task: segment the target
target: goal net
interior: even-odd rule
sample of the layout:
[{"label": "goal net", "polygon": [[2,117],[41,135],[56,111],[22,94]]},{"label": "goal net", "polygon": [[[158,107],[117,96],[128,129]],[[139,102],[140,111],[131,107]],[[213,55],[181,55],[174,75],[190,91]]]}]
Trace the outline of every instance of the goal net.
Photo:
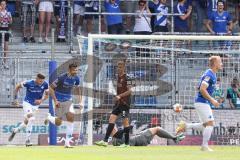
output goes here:
[{"label": "goal net", "polygon": [[[231,83],[234,78],[239,78],[239,51],[240,47],[239,44],[240,36],[201,36],[179,35],[98,35],[90,34],[86,40],[82,37],[78,37],[81,55],[86,62],[85,72],[84,95],[88,97],[86,101],[87,106],[85,118],[88,118],[86,135],[88,138],[88,145],[103,138],[108,124],[108,119],[113,108],[114,104],[113,98],[116,93],[116,88],[117,60],[126,59],[126,71],[129,83],[134,89],[131,96],[131,102],[130,121],[133,126],[132,134],[135,134],[149,127],[160,126],[175,134],[175,128],[180,120],[191,122],[199,122],[198,117],[193,106],[194,101],[197,90],[197,84],[201,75],[208,67],[208,59],[210,55],[220,55],[223,61],[224,69],[217,74],[220,80],[220,87],[223,93],[224,102],[219,109],[214,107],[215,124],[213,135],[211,139],[211,144],[222,144],[226,145],[233,144],[237,144],[239,140],[240,112],[238,104],[233,109],[229,104],[229,99],[227,99],[227,89],[231,87]],[[186,133],[187,137],[181,144],[201,144],[201,134],[199,131],[191,130]],[[174,103],[181,103],[184,107],[184,111],[180,113],[175,113],[172,108]],[[156,137],[151,144],[172,144],[171,141],[160,139]],[[121,120],[121,116],[117,122],[118,127],[122,127]]]}]

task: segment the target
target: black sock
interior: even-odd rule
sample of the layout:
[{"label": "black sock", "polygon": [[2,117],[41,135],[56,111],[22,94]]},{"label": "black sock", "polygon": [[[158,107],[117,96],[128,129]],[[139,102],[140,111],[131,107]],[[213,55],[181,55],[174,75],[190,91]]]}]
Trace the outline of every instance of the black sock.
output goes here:
[{"label": "black sock", "polygon": [[114,123],[109,123],[108,126],[106,134],[104,140],[106,142],[108,142],[108,139],[114,127]]},{"label": "black sock", "polygon": [[125,127],[124,130],[125,140],[125,144],[128,145],[129,145],[129,137],[130,127]]},{"label": "black sock", "polygon": [[119,129],[113,136],[113,137],[118,139],[122,139],[123,137],[124,132],[123,129]]},{"label": "black sock", "polygon": [[156,133],[158,137],[159,136],[160,137],[170,139],[174,139],[172,140],[176,139],[176,136],[173,135],[167,131],[162,128],[160,128],[160,130]]}]

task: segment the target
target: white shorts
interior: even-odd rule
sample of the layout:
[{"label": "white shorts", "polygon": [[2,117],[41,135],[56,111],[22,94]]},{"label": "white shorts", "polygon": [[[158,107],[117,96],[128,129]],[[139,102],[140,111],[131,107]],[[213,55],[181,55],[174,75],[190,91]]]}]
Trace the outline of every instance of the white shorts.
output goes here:
[{"label": "white shorts", "polygon": [[77,4],[74,4],[74,12],[73,10],[74,14],[75,14],[83,16],[85,11],[85,7]]},{"label": "white shorts", "polygon": [[209,104],[203,103],[195,103],[194,106],[201,121],[201,122],[205,123],[209,121],[214,121],[214,119],[213,115],[212,110]]},{"label": "white shorts", "polygon": [[40,2],[39,7],[39,11],[42,12],[53,12],[53,6],[52,2]]},{"label": "white shorts", "polygon": [[24,116],[26,119],[28,114],[34,114],[32,115],[36,114],[37,110],[38,111],[39,106],[34,106],[29,103],[25,101],[23,101],[23,108],[24,112]]}]

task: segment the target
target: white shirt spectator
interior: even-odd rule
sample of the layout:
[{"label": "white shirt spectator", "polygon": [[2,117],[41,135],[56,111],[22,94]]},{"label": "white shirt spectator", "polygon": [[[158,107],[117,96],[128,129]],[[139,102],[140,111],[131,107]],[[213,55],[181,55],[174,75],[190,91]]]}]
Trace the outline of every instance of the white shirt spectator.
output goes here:
[{"label": "white shirt spectator", "polygon": [[150,17],[147,16],[147,12],[148,14],[147,10],[142,11],[142,12],[139,10],[135,11],[140,14],[135,17],[135,21],[134,32],[142,32],[140,31],[152,32],[150,22]]}]

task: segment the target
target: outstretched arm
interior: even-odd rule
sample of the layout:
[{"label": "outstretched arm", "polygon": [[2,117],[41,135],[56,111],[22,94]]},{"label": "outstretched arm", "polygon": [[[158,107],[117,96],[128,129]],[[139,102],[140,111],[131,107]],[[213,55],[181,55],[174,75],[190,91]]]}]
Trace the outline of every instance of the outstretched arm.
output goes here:
[{"label": "outstretched arm", "polygon": [[22,83],[20,83],[16,85],[14,92],[14,96],[13,105],[18,106],[19,106],[18,99],[18,93],[19,91],[22,87]]}]

